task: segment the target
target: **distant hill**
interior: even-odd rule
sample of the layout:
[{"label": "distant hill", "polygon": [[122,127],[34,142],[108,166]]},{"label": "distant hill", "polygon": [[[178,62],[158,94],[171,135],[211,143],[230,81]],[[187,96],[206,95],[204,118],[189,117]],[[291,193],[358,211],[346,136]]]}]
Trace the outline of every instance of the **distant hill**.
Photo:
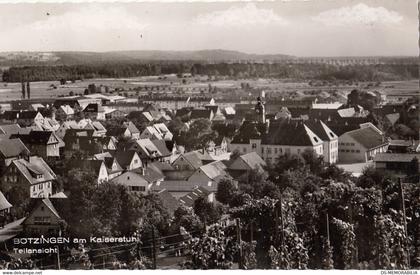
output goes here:
[{"label": "distant hill", "polygon": [[125,62],[158,61],[195,61],[218,62],[251,61],[277,61],[296,58],[292,56],[280,54],[269,55],[249,54],[236,51],[218,50],[184,51],[123,51],[101,52],[6,52],[0,53],[0,67],[35,65],[63,65],[86,64]]}]

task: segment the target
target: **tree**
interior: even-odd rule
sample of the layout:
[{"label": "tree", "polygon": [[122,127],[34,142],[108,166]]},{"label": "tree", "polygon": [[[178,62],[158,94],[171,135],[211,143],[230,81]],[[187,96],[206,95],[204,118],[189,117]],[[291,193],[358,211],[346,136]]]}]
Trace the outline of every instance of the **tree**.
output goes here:
[{"label": "tree", "polygon": [[216,199],[220,202],[225,204],[229,204],[234,195],[237,190],[237,186],[231,181],[233,180],[226,179],[222,179],[219,183],[217,189],[216,195]]},{"label": "tree", "polygon": [[194,212],[200,219],[204,224],[212,224],[216,222],[220,219],[221,214],[219,209],[212,204],[212,203],[207,201],[205,197],[201,197],[195,200],[193,208],[194,208]]}]

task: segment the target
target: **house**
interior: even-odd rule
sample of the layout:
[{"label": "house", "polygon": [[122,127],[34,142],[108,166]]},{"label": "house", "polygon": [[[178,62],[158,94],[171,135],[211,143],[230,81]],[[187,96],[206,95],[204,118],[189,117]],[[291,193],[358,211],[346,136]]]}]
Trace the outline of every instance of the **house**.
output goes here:
[{"label": "house", "polygon": [[[79,122],[80,129],[93,130],[93,136],[101,137],[105,137],[107,132],[107,129],[103,126],[101,122],[97,121],[85,120],[83,120]],[[83,124],[81,124],[82,121],[86,122]]]},{"label": "house", "polygon": [[125,186],[129,192],[134,193],[144,194],[144,195],[148,194],[148,193],[150,189],[149,183],[142,175],[131,171],[127,171],[111,180],[113,183]]},{"label": "house", "polygon": [[17,111],[13,110],[11,111],[5,111],[2,116],[2,119],[5,121],[18,124],[21,126],[29,126],[36,122],[42,122],[44,118],[42,114],[40,112],[36,111]]},{"label": "house", "polygon": [[373,159],[376,154],[386,152],[388,148],[389,142],[385,138],[381,131],[371,126],[366,127],[362,128],[351,131],[345,133],[339,137],[339,158],[340,162],[345,163],[349,163],[366,162]]},{"label": "house", "polygon": [[172,156],[172,152],[168,149],[168,142],[164,140],[151,140],[151,141],[157,149],[159,153],[160,157],[160,159],[158,160],[169,163]]},{"label": "house", "polygon": [[[55,174],[45,161],[40,157],[32,156],[25,159],[18,159],[13,161],[7,168],[2,178],[1,190],[6,196],[12,204],[22,203],[21,199],[23,200],[27,198],[47,198],[53,195],[53,183],[57,178]],[[17,198],[17,194],[22,194],[28,194],[22,198]]]},{"label": "house", "polygon": [[45,198],[43,199],[38,199],[36,206],[33,209],[23,223],[24,232],[29,236],[42,236],[40,235],[49,236],[59,236],[64,228],[64,220],[60,216],[58,212],[52,203],[50,199]]},{"label": "house", "polygon": [[243,155],[241,155],[237,158],[231,161],[228,167],[229,170],[236,171],[240,173],[244,173],[253,170],[258,170],[263,171],[266,164],[264,160],[255,152],[251,152]]},{"label": "house", "polygon": [[30,126],[33,130],[44,131],[56,131],[60,128],[60,124],[55,119],[49,118],[43,118],[45,119],[41,122],[35,122]]},{"label": "house", "polygon": [[226,138],[224,137],[219,136],[219,137],[209,141],[206,146],[207,148],[207,153],[212,156],[217,156],[225,154],[228,152],[228,142]]},{"label": "house", "polygon": [[419,163],[420,157],[420,153],[379,153],[374,156],[375,169],[379,170],[392,172],[394,175],[405,176],[411,176],[420,175],[420,168]]},{"label": "house", "polygon": [[165,180],[159,183],[153,184],[151,188],[153,192],[157,192],[165,190],[171,194],[174,198],[178,199],[188,194],[196,188],[199,187],[203,187],[210,192],[217,192],[217,183],[213,182],[195,182],[182,180],[178,181],[174,180]]},{"label": "house", "polygon": [[101,137],[93,136],[95,130],[75,129],[68,129],[64,138],[63,139],[65,144],[64,153],[65,157],[71,157],[75,153],[81,153],[89,157],[104,151],[112,151],[116,149],[116,139],[113,137]]},{"label": "house", "polygon": [[122,136],[130,138],[135,139],[135,140],[140,139],[140,132],[137,128],[132,122],[127,122],[129,123],[123,123],[125,124],[120,127],[112,128],[113,129],[108,129],[108,136],[112,136],[117,137]]},{"label": "house", "polygon": [[73,121],[66,121],[62,122],[59,128],[55,131],[56,135],[62,139],[63,139],[65,135],[67,130],[70,129],[80,129],[78,124],[76,121],[72,120]]},{"label": "house", "polygon": [[124,170],[134,170],[134,169],[142,167],[142,162],[139,155],[136,151],[132,150],[128,151],[117,151],[113,153],[113,156]]},{"label": "house", "polygon": [[229,177],[226,171],[226,166],[223,162],[219,161],[215,161],[213,162],[202,166],[193,173],[188,179],[188,181],[197,182],[213,182],[217,183],[221,181],[220,180],[224,178]]},{"label": "house", "polygon": [[0,169],[1,173],[6,167],[10,165],[12,161],[18,159],[22,158],[27,157],[31,154],[29,150],[20,139],[0,139]]},{"label": "house", "polygon": [[60,157],[59,140],[55,133],[51,131],[32,131],[28,134],[22,134],[12,135],[10,139],[18,138],[27,146],[33,155],[37,155],[43,158],[54,157]]},{"label": "house", "polygon": [[56,119],[57,119],[60,121],[65,121],[73,119],[74,117],[75,112],[73,108],[68,105],[62,105],[56,110],[55,115]]},{"label": "house", "polygon": [[85,117],[95,120],[104,120],[106,119],[105,115],[105,111],[101,104],[95,103],[89,103],[83,110],[83,114],[84,112]]},{"label": "house", "polygon": [[117,159],[112,156],[110,152],[104,152],[106,153],[101,153],[93,155],[93,159],[98,160],[103,160],[107,169],[108,177],[109,181],[110,180],[120,175],[124,170],[118,162]]},{"label": "house", "polygon": [[120,110],[115,109],[111,109],[113,110],[105,111],[105,119],[121,119],[126,117],[127,115],[126,113]]},{"label": "house", "polygon": [[10,215],[9,214],[12,207],[12,203],[11,205],[10,203],[3,194],[4,193],[0,192],[0,227],[3,227],[8,221],[10,217]]},{"label": "house", "polygon": [[191,208],[195,206],[194,205],[195,201],[199,198],[206,198],[204,199],[208,202],[213,203],[215,202],[215,193],[211,192],[207,189],[201,186],[193,189],[191,192],[180,198],[179,197],[179,202],[186,206]]},{"label": "house", "polygon": [[16,134],[23,134],[28,133],[33,130],[30,128],[23,128],[21,127],[17,124],[2,124],[4,125],[0,125],[0,138],[10,138],[11,135]]},{"label": "house", "polygon": [[152,162],[161,160],[163,156],[162,156],[160,151],[156,145],[149,139],[140,139],[133,142],[129,145],[128,150],[132,150],[136,151],[144,163]]},{"label": "house", "polygon": [[303,121],[282,120],[271,122],[267,130],[264,131],[264,124],[260,124],[253,122],[249,122],[245,121],[231,142],[230,147],[231,151],[237,150],[243,154],[250,152],[255,152],[261,156],[267,163],[275,163],[280,156],[286,154],[299,156],[304,152],[308,150],[313,151],[316,155],[321,156],[324,154],[323,149],[323,145],[324,141],[313,132]]},{"label": "house", "polygon": [[131,120],[134,119],[140,122],[141,123],[150,123],[154,121],[154,119],[152,115],[148,112],[140,111],[131,111],[127,117]]},{"label": "house", "polygon": [[204,164],[200,157],[196,151],[186,153],[182,154],[181,153],[178,157],[172,164],[173,167],[177,170],[188,170],[195,171],[204,165]]},{"label": "house", "polygon": [[[109,176],[107,166],[106,168],[105,161],[103,160],[91,159],[77,160],[75,159],[70,162],[69,166],[67,171],[71,171],[74,173],[78,173],[78,171],[82,173],[88,172],[89,173],[93,173],[95,176],[97,185],[98,184],[100,184],[109,180]],[[74,170],[72,169],[76,169],[76,171]]]},{"label": "house", "polygon": [[208,120],[212,121],[214,117],[214,114],[212,110],[210,109],[193,109],[191,112],[190,116],[190,120],[203,119],[208,119]]},{"label": "house", "polygon": [[173,135],[169,130],[165,124],[161,123],[158,123],[151,126],[146,127],[144,131],[141,133],[140,137],[141,139],[145,139],[147,138],[153,140],[155,139],[162,140],[160,139],[172,141]]},{"label": "house", "polygon": [[391,153],[406,153],[415,152],[417,148],[418,144],[419,143],[413,140],[391,140],[389,141],[388,152]]},{"label": "house", "polygon": [[323,153],[324,161],[328,163],[333,164],[338,161],[338,136],[323,122],[319,120],[313,121],[307,121],[306,124],[318,137],[322,139],[323,143]]}]

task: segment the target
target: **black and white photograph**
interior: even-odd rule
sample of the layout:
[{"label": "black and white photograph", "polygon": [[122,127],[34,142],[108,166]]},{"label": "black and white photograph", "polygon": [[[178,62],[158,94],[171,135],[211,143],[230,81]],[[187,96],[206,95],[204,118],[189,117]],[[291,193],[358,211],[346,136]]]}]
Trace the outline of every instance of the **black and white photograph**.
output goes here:
[{"label": "black and white photograph", "polygon": [[89,273],[92,269],[124,275],[130,270],[177,270],[214,270],[230,270],[243,273],[247,270],[279,270],[287,272],[342,270],[361,271],[379,275],[418,274],[420,267],[420,112],[419,54],[420,4],[417,0],[375,0],[169,1],[88,1],[7,0],[0,2],[0,273],[5,274],[26,274]]}]

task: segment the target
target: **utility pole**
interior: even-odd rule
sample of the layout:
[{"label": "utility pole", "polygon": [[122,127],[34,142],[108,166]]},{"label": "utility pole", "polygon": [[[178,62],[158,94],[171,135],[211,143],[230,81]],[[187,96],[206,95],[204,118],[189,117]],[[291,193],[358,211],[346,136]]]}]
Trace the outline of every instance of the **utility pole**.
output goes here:
[{"label": "utility pole", "polygon": [[328,243],[330,243],[330,237],[329,222],[329,216],[327,211],[326,216],[326,223],[327,239]]},{"label": "utility pole", "polygon": [[61,269],[60,260],[60,253],[58,245],[56,246],[57,252],[57,267],[59,271]]},{"label": "utility pole", "polygon": [[241,231],[240,219],[238,217],[236,220],[237,236],[237,240],[239,248],[239,258],[238,262],[239,266],[239,269],[243,269],[243,261],[242,248]]},{"label": "utility pole", "polygon": [[408,267],[410,267],[410,258],[408,240],[408,235],[407,224],[406,213],[405,204],[404,191],[402,182],[401,178],[398,179],[399,187],[399,193],[401,205],[401,211],[402,209],[404,228],[407,239],[406,250],[407,248],[407,259]]},{"label": "utility pole", "polygon": [[153,226],[152,228],[152,253],[153,265],[153,269],[156,269],[156,245],[155,230]]}]

